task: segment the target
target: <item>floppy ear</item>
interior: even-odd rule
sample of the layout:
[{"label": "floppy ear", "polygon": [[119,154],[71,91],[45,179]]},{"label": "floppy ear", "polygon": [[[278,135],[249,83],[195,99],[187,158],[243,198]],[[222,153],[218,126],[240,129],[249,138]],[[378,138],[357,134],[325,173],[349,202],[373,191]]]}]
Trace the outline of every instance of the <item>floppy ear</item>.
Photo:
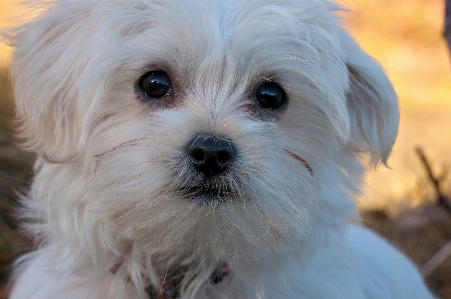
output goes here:
[{"label": "floppy ear", "polygon": [[379,65],[357,45],[353,38],[343,31],[340,37],[346,64],[349,76],[349,89],[347,95],[347,105],[349,112],[350,119],[351,135],[347,146],[354,151],[369,153],[372,165],[376,165],[380,162],[386,163],[395,141],[398,129],[399,119],[399,108],[396,94],[389,79]]},{"label": "floppy ear", "polygon": [[[5,37],[15,48],[11,73],[16,99],[16,118],[19,124],[18,134],[23,140],[24,147],[51,161],[62,161],[73,160],[79,154],[83,103],[80,98],[78,86],[81,72],[90,59],[90,52],[86,48],[95,44],[92,32],[95,26],[91,10],[86,1],[67,1],[63,3],[55,4],[35,20],[20,27],[12,29]],[[87,23],[94,25],[88,26]]]}]

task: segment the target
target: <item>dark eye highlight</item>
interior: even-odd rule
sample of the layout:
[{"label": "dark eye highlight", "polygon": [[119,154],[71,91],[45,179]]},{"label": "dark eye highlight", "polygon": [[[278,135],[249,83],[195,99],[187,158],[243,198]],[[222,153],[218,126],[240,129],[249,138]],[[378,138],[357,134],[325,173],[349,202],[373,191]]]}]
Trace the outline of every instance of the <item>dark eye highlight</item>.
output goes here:
[{"label": "dark eye highlight", "polygon": [[286,100],[286,95],[283,89],[278,85],[274,83],[265,83],[260,86],[255,95],[255,100],[261,107],[266,108],[270,108],[274,109],[278,108],[282,106]]},{"label": "dark eye highlight", "polygon": [[148,72],[140,78],[139,85],[142,92],[147,98],[152,99],[160,99],[170,94],[172,90],[171,89],[171,85],[169,77],[163,72]]}]

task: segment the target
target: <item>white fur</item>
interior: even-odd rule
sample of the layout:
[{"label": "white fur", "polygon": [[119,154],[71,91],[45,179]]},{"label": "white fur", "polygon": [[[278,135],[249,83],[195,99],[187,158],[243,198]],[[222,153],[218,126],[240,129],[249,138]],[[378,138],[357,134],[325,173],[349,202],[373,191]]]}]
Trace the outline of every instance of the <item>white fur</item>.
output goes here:
[{"label": "white fur", "polygon": [[[145,288],[170,268],[185,266],[189,269],[183,283],[182,298],[329,298],[432,298],[414,266],[401,254],[369,231],[350,224],[350,219],[357,219],[353,196],[359,192],[363,171],[360,154],[368,153],[373,165],[386,161],[396,137],[399,115],[396,96],[389,81],[381,69],[353,40],[343,29],[334,13],[338,6],[322,0],[270,0],[248,1],[232,0],[178,1],[148,0],[63,0],[53,3],[35,20],[5,34],[16,48],[12,71],[21,135],[24,147],[37,153],[36,173],[28,195],[23,200],[22,219],[27,230],[35,239],[39,248],[18,261],[11,299],[88,298],[146,298]],[[178,190],[193,183],[195,174],[187,159],[186,145],[200,133],[226,137],[237,148],[238,156],[231,170],[220,176],[216,184],[235,190],[234,196],[224,202],[200,205],[184,199]],[[148,102],[141,100],[136,86],[139,78],[150,70],[164,70],[172,79],[173,93],[170,99]],[[277,82],[287,93],[289,103],[285,110],[267,113],[253,102],[253,95],[260,84],[267,81]],[[231,274],[218,284],[205,283],[219,261],[227,262]],[[307,160],[307,167],[295,156]]]}]

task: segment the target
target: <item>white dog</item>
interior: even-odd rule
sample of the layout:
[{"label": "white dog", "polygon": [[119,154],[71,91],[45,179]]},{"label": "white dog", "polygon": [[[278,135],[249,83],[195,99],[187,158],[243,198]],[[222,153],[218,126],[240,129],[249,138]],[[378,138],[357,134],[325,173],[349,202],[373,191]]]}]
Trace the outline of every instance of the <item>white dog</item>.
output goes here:
[{"label": "white dog", "polygon": [[382,70],[343,29],[335,12],[340,7],[325,0],[173,0],[63,0],[53,2],[33,21],[9,32],[7,37],[16,48],[12,71],[17,103],[17,117],[24,146],[37,154],[36,173],[29,192],[23,200],[22,221],[36,241],[37,250],[18,260],[11,299],[109,299],[180,298],[287,299],[432,298],[416,269],[409,260],[373,233],[355,224],[358,217],[352,196],[359,193],[364,168],[361,155],[367,152],[371,165],[385,163],[395,140],[399,118],[396,95]]}]

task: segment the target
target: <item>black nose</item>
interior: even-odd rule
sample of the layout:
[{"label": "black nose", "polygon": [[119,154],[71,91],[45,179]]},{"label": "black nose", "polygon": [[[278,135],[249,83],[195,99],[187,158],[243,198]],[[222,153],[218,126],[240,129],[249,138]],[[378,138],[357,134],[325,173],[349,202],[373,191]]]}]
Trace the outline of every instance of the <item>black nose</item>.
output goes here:
[{"label": "black nose", "polygon": [[224,172],[235,158],[235,151],[233,145],[230,141],[223,138],[211,136],[199,135],[191,143],[188,148],[188,154],[191,158],[192,163],[195,169],[204,174],[207,178]]}]

